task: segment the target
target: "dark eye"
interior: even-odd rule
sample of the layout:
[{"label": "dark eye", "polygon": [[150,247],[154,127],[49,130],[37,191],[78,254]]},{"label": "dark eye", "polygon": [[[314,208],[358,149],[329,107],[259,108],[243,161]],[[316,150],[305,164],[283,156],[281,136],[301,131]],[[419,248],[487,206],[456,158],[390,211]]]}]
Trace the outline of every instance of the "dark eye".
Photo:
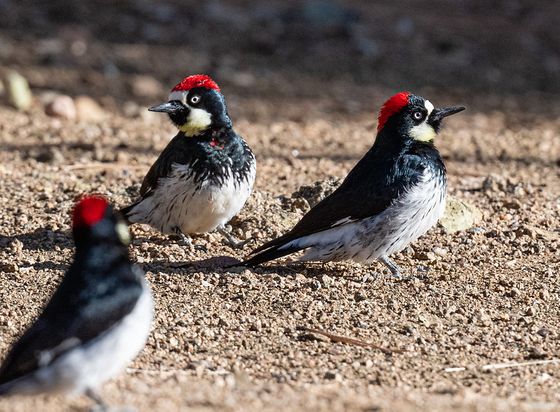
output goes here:
[{"label": "dark eye", "polygon": [[421,111],[417,111],[413,113],[413,118],[416,120],[421,120],[423,117],[423,113]]},{"label": "dark eye", "polygon": [[201,99],[202,98],[198,95],[193,95],[189,97],[189,103],[195,105],[199,103]]}]

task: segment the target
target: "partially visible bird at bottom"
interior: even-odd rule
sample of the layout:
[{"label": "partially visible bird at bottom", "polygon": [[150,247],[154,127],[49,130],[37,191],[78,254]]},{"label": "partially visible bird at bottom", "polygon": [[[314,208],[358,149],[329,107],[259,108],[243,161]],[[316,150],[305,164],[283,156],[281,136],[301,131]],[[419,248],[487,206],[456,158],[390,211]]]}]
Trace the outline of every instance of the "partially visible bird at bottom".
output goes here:
[{"label": "partially visible bird at bottom", "polygon": [[104,411],[109,409],[97,392],[103,383],[119,374],[138,354],[145,346],[153,318],[153,303],[151,291],[141,270],[131,263],[128,252],[129,236],[127,225],[103,197],[89,196],[82,199],[75,207],[73,213],[73,236],[76,248],[74,259],[64,278],[38,318],[12,347],[0,368],[0,396],[22,394],[26,395],[47,394],[84,394],[96,402],[95,410]]},{"label": "partially visible bird at bottom", "polygon": [[315,206],[287,233],[258,247],[241,265],[253,266],[301,251],[306,251],[299,261],[331,261],[352,260],[357,262],[368,263],[378,260],[386,266],[394,277],[402,278],[401,269],[388,256],[404,249],[435,225],[445,210],[447,181],[445,165],[432,141],[440,129],[443,118],[462,111],[464,107],[435,108],[430,101],[407,92],[400,92],[386,101],[379,114],[376,140],[370,149],[351,171],[339,187]]}]

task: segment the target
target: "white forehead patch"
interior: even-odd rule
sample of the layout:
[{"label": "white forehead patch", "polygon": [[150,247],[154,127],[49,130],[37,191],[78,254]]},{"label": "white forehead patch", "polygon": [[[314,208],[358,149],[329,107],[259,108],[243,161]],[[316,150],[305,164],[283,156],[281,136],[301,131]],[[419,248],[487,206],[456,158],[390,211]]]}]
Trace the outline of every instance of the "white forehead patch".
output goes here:
[{"label": "white forehead patch", "polygon": [[428,117],[434,109],[434,107],[432,103],[428,100],[425,100],[425,107],[428,112]]},{"label": "white forehead patch", "polygon": [[172,91],[169,96],[169,101],[174,100],[176,100],[186,103],[186,99],[188,92],[186,91]]}]

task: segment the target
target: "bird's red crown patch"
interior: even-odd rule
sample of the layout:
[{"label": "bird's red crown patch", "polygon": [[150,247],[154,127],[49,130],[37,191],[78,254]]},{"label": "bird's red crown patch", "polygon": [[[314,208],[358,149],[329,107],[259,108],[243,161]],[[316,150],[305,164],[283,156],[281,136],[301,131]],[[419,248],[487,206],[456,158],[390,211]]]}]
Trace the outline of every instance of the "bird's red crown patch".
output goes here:
[{"label": "bird's red crown patch", "polygon": [[209,89],[213,89],[220,92],[220,88],[209,76],[201,74],[196,75],[192,75],[185,78],[172,89],[172,91],[187,91],[193,88],[200,87]]},{"label": "bird's red crown patch", "polygon": [[378,119],[378,124],[377,128],[378,132],[383,128],[391,116],[397,113],[404,107],[409,104],[409,97],[411,93],[405,91],[396,94],[387,100],[382,107],[379,114]]},{"label": "bird's red crown patch", "polygon": [[106,199],[100,196],[94,195],[83,197],[76,205],[73,212],[73,227],[84,227],[82,226],[90,227],[103,219],[108,203]]}]

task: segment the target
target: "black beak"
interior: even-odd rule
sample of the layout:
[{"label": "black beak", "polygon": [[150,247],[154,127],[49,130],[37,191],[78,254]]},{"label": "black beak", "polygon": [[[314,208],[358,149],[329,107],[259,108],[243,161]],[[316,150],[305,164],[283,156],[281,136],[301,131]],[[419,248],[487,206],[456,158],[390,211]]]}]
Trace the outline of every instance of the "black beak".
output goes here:
[{"label": "black beak", "polygon": [[149,108],[148,110],[154,112],[161,112],[165,113],[172,114],[179,111],[184,109],[185,107],[180,101],[176,100],[173,100],[166,103]]},{"label": "black beak", "polygon": [[441,108],[437,108],[433,110],[430,116],[430,120],[433,122],[437,122],[446,117],[460,112],[466,109],[464,108],[466,107],[459,106],[455,106],[453,107]]}]

